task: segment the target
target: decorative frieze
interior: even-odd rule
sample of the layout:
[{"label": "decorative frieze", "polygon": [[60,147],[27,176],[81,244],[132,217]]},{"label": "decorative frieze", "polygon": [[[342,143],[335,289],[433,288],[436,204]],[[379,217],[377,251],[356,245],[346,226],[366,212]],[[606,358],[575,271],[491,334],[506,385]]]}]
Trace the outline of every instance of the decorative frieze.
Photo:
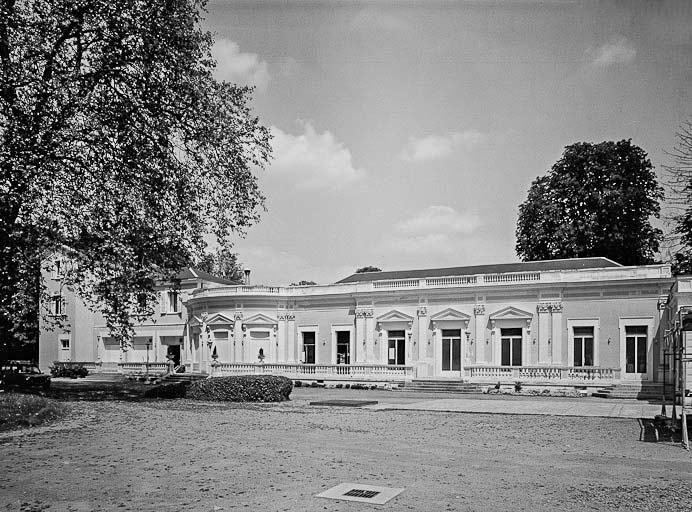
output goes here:
[{"label": "decorative frieze", "polygon": [[371,309],[356,309],[355,314],[356,318],[372,318],[373,316],[373,310]]}]

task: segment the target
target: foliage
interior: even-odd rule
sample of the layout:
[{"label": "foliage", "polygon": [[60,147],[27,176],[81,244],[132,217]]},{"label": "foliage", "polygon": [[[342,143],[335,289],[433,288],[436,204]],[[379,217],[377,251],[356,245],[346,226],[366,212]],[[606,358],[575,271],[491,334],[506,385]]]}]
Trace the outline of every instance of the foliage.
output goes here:
[{"label": "foliage", "polygon": [[61,362],[55,361],[52,366],[48,367],[50,372],[53,377],[76,378],[85,378],[89,373],[88,369],[83,364],[74,362]]},{"label": "foliage", "polygon": [[290,286],[310,286],[317,285],[317,283],[313,281],[307,280],[302,280],[296,283],[291,283]]},{"label": "foliage", "polygon": [[15,428],[36,426],[62,417],[65,413],[66,409],[64,405],[56,401],[39,396],[26,394],[4,393],[0,395],[0,431],[10,430]]},{"label": "foliage", "polygon": [[214,401],[253,402],[275,402],[288,400],[293,387],[292,381],[285,377],[266,375],[242,376],[216,377],[194,382],[188,389],[186,397],[192,399]]},{"label": "foliage", "polygon": [[379,272],[383,271],[380,268],[372,266],[366,266],[364,267],[359,268],[354,272],[357,273],[375,272]]},{"label": "foliage", "polygon": [[152,314],[156,303],[154,286],[200,258],[209,234],[225,249],[232,234],[240,233],[257,220],[264,201],[252,169],[263,167],[270,157],[270,134],[249,109],[251,90],[213,79],[214,64],[210,51],[212,36],[198,27],[205,0],[133,0],[125,3],[102,0],[0,0],[0,240],[0,328],[28,340],[37,337],[37,306],[45,287],[39,275],[41,261],[58,252],[67,255],[71,261],[62,284],[72,287],[92,308],[100,308],[113,335],[122,342],[132,334],[132,315]]},{"label": "foliage", "polygon": [[677,142],[676,146],[669,154],[673,159],[673,164],[664,166],[666,172],[665,183],[668,189],[667,193],[668,219],[673,224],[672,237],[675,241],[676,251],[672,258],[672,270],[674,274],[692,274],[692,121],[688,120],[680,126],[676,134]]},{"label": "foliage", "polygon": [[171,382],[169,383],[164,383],[153,386],[146,390],[143,395],[146,398],[154,398],[173,399],[184,398],[186,394],[187,389],[190,384],[189,382]]},{"label": "foliage", "polygon": [[215,252],[205,252],[198,262],[193,267],[219,277],[242,283],[244,278],[242,263],[238,262],[236,253],[231,252],[230,248],[226,247],[218,247]]},{"label": "foliage", "polygon": [[650,225],[650,216],[658,217],[660,210],[659,202],[664,196],[658,184],[652,165],[644,151],[627,140],[617,142],[577,143],[566,147],[561,159],[553,165],[547,175],[536,178],[529,189],[527,200],[519,207],[516,252],[524,261],[587,257],[607,257],[626,266],[653,263],[662,233]]}]

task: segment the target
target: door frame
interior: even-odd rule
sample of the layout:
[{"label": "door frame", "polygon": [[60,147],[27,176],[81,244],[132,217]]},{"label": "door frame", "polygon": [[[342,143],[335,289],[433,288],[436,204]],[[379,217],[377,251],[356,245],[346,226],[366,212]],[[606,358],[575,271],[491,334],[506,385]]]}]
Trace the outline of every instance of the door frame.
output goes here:
[{"label": "door frame", "polygon": [[[654,329],[655,318],[652,316],[648,317],[620,317],[619,322],[620,362],[620,370],[621,380],[634,381],[651,381],[654,375],[653,368],[653,339],[655,334]],[[646,346],[647,362],[647,373],[626,373],[626,326],[647,326],[647,342]]]}]

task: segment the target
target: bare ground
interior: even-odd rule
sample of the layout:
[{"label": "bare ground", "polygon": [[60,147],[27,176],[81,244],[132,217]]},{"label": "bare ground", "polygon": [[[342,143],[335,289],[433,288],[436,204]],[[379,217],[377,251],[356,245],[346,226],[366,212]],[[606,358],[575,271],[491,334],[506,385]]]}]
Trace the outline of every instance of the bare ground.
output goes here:
[{"label": "bare ground", "polygon": [[[70,418],[52,425],[0,435],[0,509],[13,510],[88,511],[92,510],[195,511],[346,511],[386,510],[396,511],[547,510],[658,510],[675,511],[689,510],[692,499],[692,455],[677,444],[641,442],[639,422],[619,419],[410,412],[309,406],[307,402],[320,396],[316,391],[295,389],[292,402],[277,404],[221,404],[181,400],[138,402],[70,402]],[[405,488],[404,492],[383,506],[321,499],[313,496],[344,481]],[[377,393],[346,391],[339,398],[377,399]]]}]

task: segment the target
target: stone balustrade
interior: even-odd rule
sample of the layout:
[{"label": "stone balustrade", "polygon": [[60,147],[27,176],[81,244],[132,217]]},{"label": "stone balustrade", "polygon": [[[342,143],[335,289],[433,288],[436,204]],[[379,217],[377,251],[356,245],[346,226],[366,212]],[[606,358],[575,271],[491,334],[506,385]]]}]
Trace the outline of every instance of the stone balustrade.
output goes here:
[{"label": "stone balustrade", "polygon": [[214,363],[212,367],[212,375],[216,376],[233,375],[255,375],[268,374],[285,376],[293,379],[360,380],[371,380],[375,381],[390,380],[409,380],[415,377],[414,367],[410,366],[396,365],[356,364],[346,365],[316,364],[246,363]]},{"label": "stone balustrade", "polygon": [[118,364],[119,369],[124,373],[146,373],[147,371],[150,373],[164,373],[168,371],[168,363],[164,362],[152,362],[148,363],[144,362],[127,362]]},{"label": "stone balustrade", "polygon": [[595,367],[536,366],[519,366],[515,367],[505,366],[485,366],[475,365],[467,367],[468,376],[474,381],[479,382],[483,381],[488,382],[499,381],[548,382],[560,381],[575,382],[587,382],[591,381],[600,382],[605,381],[612,382],[620,379],[620,370],[615,368]]}]

